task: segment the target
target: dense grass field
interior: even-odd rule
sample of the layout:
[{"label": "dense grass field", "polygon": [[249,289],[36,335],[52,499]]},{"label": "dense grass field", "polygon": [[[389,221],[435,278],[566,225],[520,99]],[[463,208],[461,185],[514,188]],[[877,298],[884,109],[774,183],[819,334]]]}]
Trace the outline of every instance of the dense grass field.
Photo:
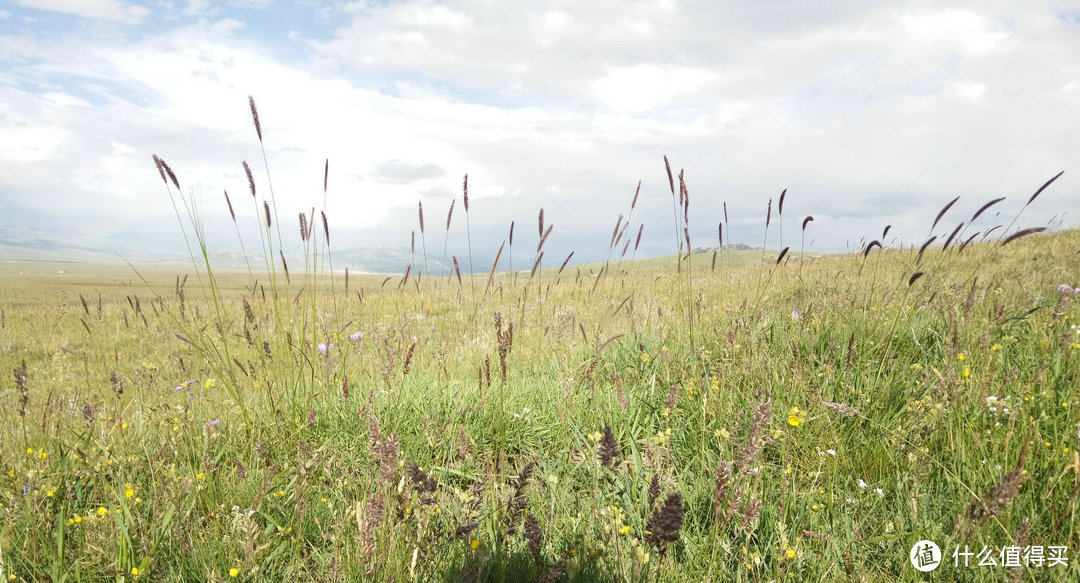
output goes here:
[{"label": "dense grass field", "polygon": [[[261,259],[240,273],[210,269],[202,223],[171,169],[153,156],[194,256],[188,268],[0,263],[0,470],[0,577],[9,581],[923,581],[1079,581],[1077,512],[1080,493],[1080,232],[998,227],[968,236],[965,229],[998,198],[948,232],[950,202],[938,214],[921,249],[867,241],[857,253],[833,256],[802,254],[802,232],[789,249],[691,254],[686,187],[669,172],[677,255],[629,262],[631,213],[618,217],[605,264],[556,268],[540,259],[551,226],[538,217],[540,241],[532,269],[513,273],[420,275],[420,263],[398,276],[351,276],[333,266],[326,215],[301,214],[295,240],[305,251],[303,265],[285,266],[281,220],[244,162],[257,215],[232,219],[261,222]],[[919,572],[927,539],[941,547],[937,570]],[[763,217],[764,235],[781,226],[784,196]],[[250,107],[260,143],[262,134],[253,99]]]},{"label": "dense grass field", "polygon": [[[0,357],[5,373],[0,400],[0,460],[5,473],[0,540],[6,579],[32,581],[176,580],[713,581],[1076,580],[1078,546],[1080,335],[1076,332],[1080,231],[946,249],[894,250],[713,268],[665,268],[529,274],[417,279],[331,276],[314,266],[286,274],[193,272],[6,266],[0,281]],[[953,567],[952,548],[1068,546],[1068,567]],[[946,553],[941,568],[924,576],[907,560],[912,544],[933,539]]]}]

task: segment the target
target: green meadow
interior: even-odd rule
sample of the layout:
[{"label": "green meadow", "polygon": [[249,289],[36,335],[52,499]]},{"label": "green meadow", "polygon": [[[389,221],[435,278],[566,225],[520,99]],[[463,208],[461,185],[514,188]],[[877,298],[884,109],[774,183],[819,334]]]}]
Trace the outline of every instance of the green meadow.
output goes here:
[{"label": "green meadow", "polygon": [[[181,214],[195,261],[186,268],[5,263],[0,270],[0,463],[0,545],[4,578],[13,581],[1003,581],[1078,581],[1080,466],[1080,304],[1080,230],[1046,233],[1018,230],[903,249],[872,242],[856,254],[800,254],[798,221],[772,212],[761,221],[766,233],[786,219],[792,250],[684,254],[690,243],[675,236],[670,257],[622,262],[615,233],[611,261],[601,264],[478,274],[359,276],[332,269],[327,224],[315,213],[283,228],[265,203],[262,259],[247,271],[209,269],[198,216]],[[941,566],[925,575],[908,558],[914,544],[931,539],[942,549]],[[306,249],[304,265],[282,265],[282,236]],[[934,223],[959,223],[945,208]]]}]

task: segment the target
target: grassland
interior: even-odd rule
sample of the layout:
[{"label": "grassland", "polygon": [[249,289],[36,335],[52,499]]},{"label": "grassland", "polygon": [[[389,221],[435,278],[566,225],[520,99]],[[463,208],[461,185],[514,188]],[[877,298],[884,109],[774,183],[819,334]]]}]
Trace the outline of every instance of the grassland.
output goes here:
[{"label": "grassland", "polygon": [[[928,249],[912,285],[917,250],[894,250],[692,273],[612,270],[611,276],[509,276],[451,281],[357,278],[297,276],[276,289],[245,274],[216,274],[216,297],[206,275],[128,272],[21,275],[9,268],[1,280],[3,317],[2,463],[6,474],[0,532],[5,572],[20,580],[540,580],[921,580],[906,558],[915,540],[933,539],[941,546],[1067,545],[1076,550],[1079,345],[1076,302],[1057,287],[1077,276],[1080,233],[1073,231],[954,250]],[[1069,567],[942,569],[944,579],[1065,580],[1079,573],[1072,560]]]},{"label": "grassland", "polygon": [[[977,241],[958,225],[943,245],[895,249],[873,240],[855,255],[821,256],[756,251],[682,256],[690,248],[685,187],[674,206],[677,257],[474,276],[349,276],[330,270],[328,223],[314,213],[299,218],[305,263],[286,268],[276,205],[259,192],[246,162],[265,260],[240,274],[210,270],[198,216],[180,213],[195,260],[188,269],[6,264],[0,270],[0,464],[6,476],[0,495],[2,577],[12,581],[770,581],[1079,581],[1077,513],[1080,491],[1080,306],[1080,230],[1043,234],[1006,227],[995,240]],[[977,567],[982,549],[1046,549],[1042,565]],[[908,560],[912,545],[928,538],[946,553],[939,570],[923,575]],[[619,217],[608,255],[626,257],[632,204],[625,225]],[[171,170],[154,156],[167,191],[190,209]],[[953,565],[955,548],[972,550],[968,567]],[[1067,565],[1051,565],[1052,547],[1066,547]]]}]

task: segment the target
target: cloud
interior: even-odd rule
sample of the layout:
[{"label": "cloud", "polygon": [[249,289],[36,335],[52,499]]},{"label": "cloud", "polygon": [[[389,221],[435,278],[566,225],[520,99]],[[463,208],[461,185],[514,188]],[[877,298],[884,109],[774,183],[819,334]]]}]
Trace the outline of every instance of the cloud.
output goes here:
[{"label": "cloud", "polygon": [[[527,242],[539,207],[554,227],[549,256],[604,250],[618,214],[625,213],[638,180],[644,181],[632,228],[645,223],[642,250],[671,251],[671,202],[661,156],[684,171],[691,197],[691,232],[695,245],[711,244],[726,201],[732,221],[726,240],[760,245],[766,204],[787,187],[785,245],[802,216],[814,214],[807,236],[822,249],[838,249],[891,223],[897,236],[920,239],[940,206],[958,193],[957,218],[996,196],[1008,196],[1002,212],[1013,213],[1038,185],[1062,168],[1069,171],[1023,217],[1033,225],[1080,201],[1071,153],[1080,151],[1080,138],[1063,122],[1080,114],[1078,21],[1060,17],[1054,4],[995,10],[908,3],[811,6],[796,2],[758,5],[697,3],[634,3],[616,14],[599,4],[542,7],[465,1],[355,2],[327,22],[342,22],[324,30],[298,19],[274,31],[222,4],[212,20],[198,14],[127,38],[112,36],[89,43],[76,36],[26,28],[0,38],[0,208],[61,223],[93,222],[130,233],[143,224],[171,225],[172,207],[149,158],[156,153],[168,161],[212,228],[228,220],[222,192],[227,189],[244,225],[256,221],[240,161],[247,160],[255,173],[259,198],[269,194],[269,181],[247,107],[249,94],[257,100],[277,204],[283,219],[322,203],[322,164],[330,159],[328,210],[331,226],[361,242],[405,245],[416,222],[416,201],[440,213],[460,194],[462,174],[469,172],[473,244],[498,247],[513,220]],[[281,43],[290,28],[298,31],[293,42]]]},{"label": "cloud", "polygon": [[84,18],[118,23],[128,25],[135,25],[140,23],[144,18],[150,14],[149,10],[141,6],[125,3],[118,0],[19,0],[20,6],[75,15]]},{"label": "cloud", "polygon": [[391,159],[378,164],[375,168],[375,175],[392,182],[408,183],[425,179],[441,177],[447,174],[445,170],[439,166],[431,163],[415,164],[408,163],[398,159]]}]

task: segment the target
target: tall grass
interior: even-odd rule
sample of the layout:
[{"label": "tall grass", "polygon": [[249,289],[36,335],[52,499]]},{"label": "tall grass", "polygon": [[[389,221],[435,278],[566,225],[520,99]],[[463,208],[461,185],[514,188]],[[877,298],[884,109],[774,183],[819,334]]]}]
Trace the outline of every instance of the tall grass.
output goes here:
[{"label": "tall grass", "polygon": [[[641,261],[601,287],[599,278],[564,278],[541,260],[552,226],[538,216],[538,243],[530,278],[497,277],[504,241],[473,307],[463,305],[462,290],[419,275],[411,264],[395,286],[382,277],[357,276],[342,289],[334,284],[327,204],[328,161],[324,167],[322,212],[309,203],[296,210],[304,261],[288,275],[275,198],[260,199],[248,171],[266,272],[215,270],[197,205],[180,195],[177,174],[154,157],[191,248],[196,285],[185,286],[186,275],[140,268],[140,285],[120,271],[110,281],[2,275],[3,370],[12,370],[0,421],[7,486],[0,492],[3,574],[23,580],[413,580],[478,581],[923,580],[907,560],[913,543],[930,538],[946,551],[1017,544],[1075,545],[1080,466],[1077,460],[1080,338],[1074,330],[1080,232],[1038,233],[1042,226],[996,230],[993,239],[957,242],[994,200],[960,226],[935,232],[955,200],[939,213],[925,239],[951,244],[896,249],[876,227],[859,253],[814,258],[788,273],[788,252],[722,256],[719,269],[707,269],[709,257],[692,253],[688,187],[680,171],[679,197],[665,157],[676,227],[676,271]],[[948,555],[940,577],[975,581],[1076,579],[1079,567],[954,568]],[[617,221],[608,260],[628,247],[636,195],[626,219]],[[259,147],[264,134],[251,100]],[[803,219],[800,251],[812,216]]]}]

